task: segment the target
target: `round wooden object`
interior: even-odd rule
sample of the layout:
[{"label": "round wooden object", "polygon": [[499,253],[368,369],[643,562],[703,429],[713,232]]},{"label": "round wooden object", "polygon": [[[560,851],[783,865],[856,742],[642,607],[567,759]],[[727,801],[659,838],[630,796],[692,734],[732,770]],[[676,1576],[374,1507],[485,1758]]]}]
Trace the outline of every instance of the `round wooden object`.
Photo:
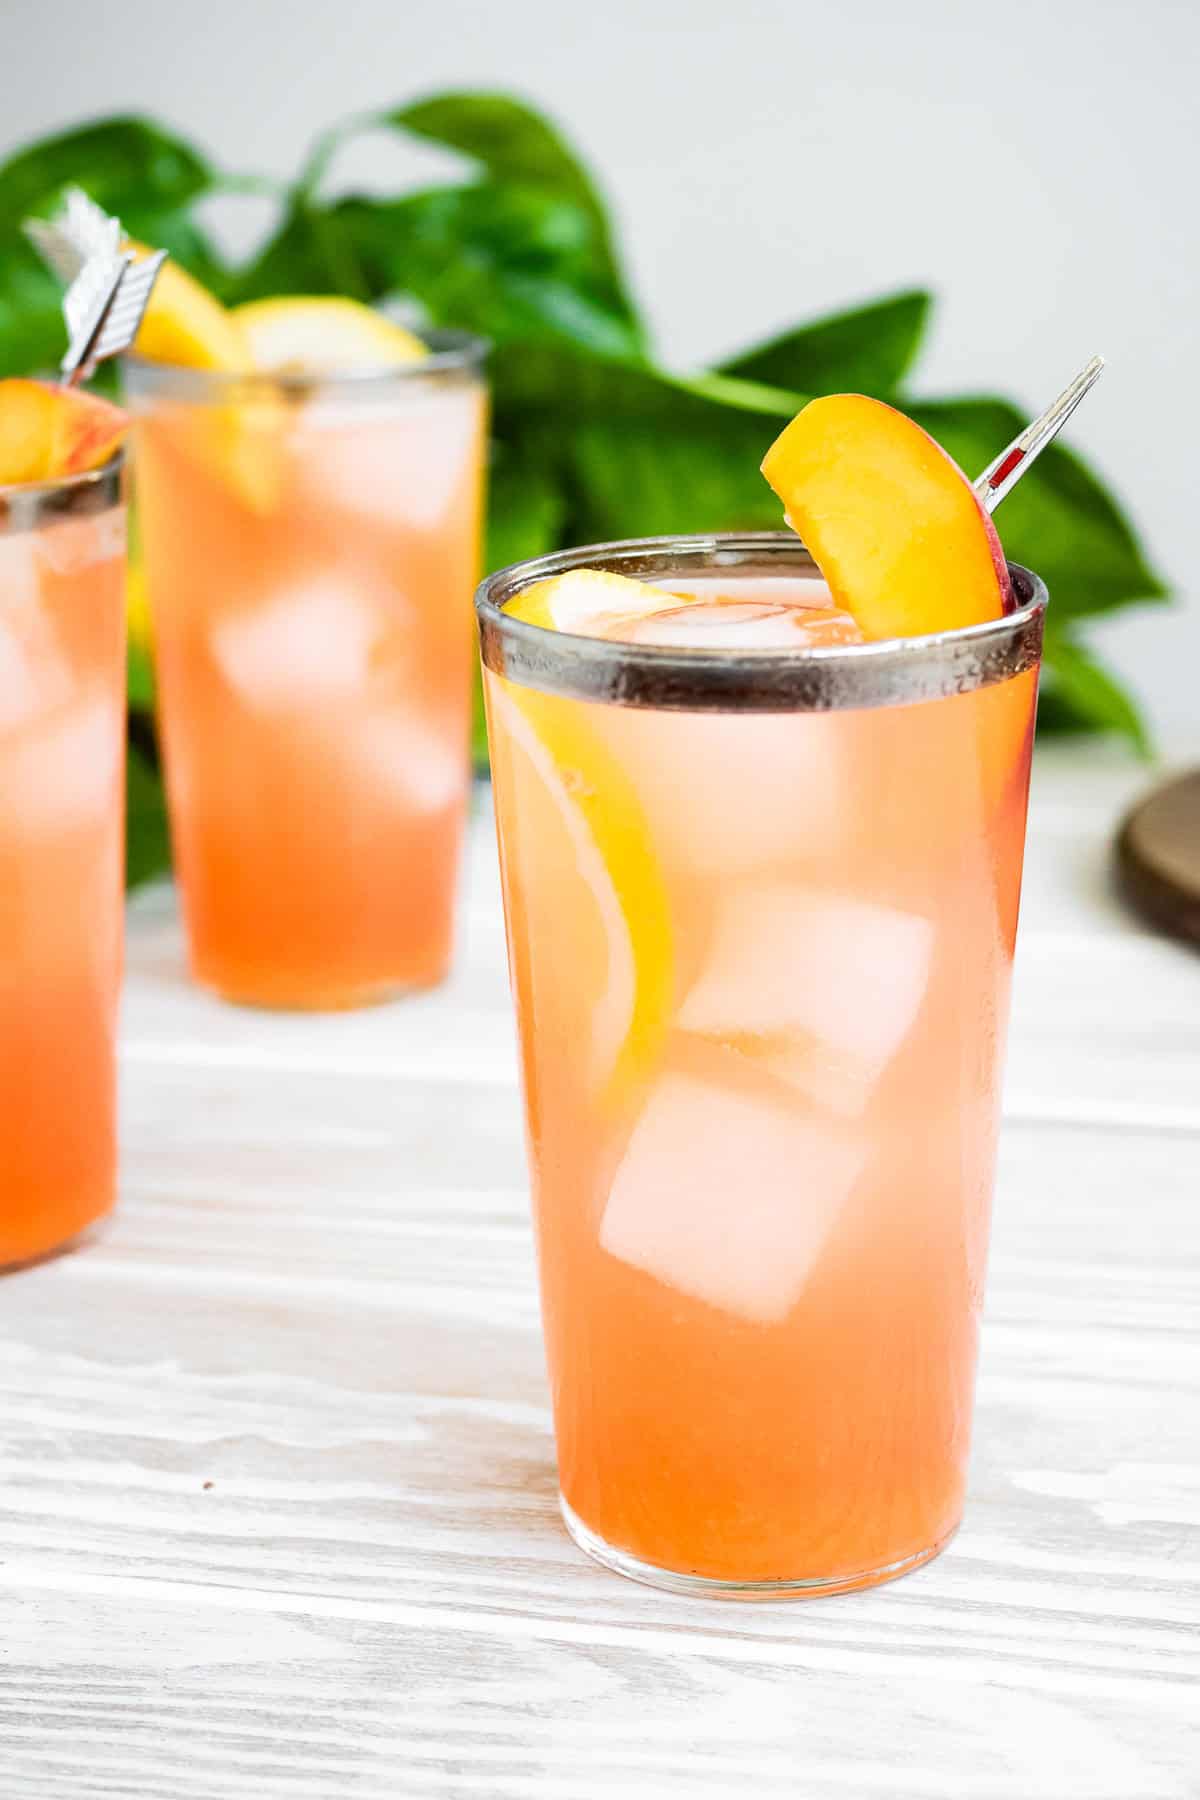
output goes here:
[{"label": "round wooden object", "polygon": [[1120,885],[1127,900],[1161,929],[1200,945],[1200,768],[1162,784],[1130,811],[1123,823],[1116,842],[1116,865]]}]

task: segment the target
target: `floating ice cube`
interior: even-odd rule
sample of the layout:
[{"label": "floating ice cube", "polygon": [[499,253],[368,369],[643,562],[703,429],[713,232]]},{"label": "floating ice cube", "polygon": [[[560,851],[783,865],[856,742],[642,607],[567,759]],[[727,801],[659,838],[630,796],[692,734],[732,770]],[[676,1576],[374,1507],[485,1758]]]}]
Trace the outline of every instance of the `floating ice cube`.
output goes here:
[{"label": "floating ice cube", "polygon": [[98,823],[115,812],[120,803],[119,774],[124,735],[123,709],[110,697],[98,695],[59,708],[44,722],[23,731],[0,747],[0,821],[11,838],[27,834],[35,837]]},{"label": "floating ice cube", "polygon": [[0,733],[20,728],[40,714],[62,703],[70,693],[71,675],[50,616],[40,596],[35,534],[19,534],[0,540]]},{"label": "floating ice cube", "polygon": [[608,633],[634,642],[660,646],[745,651],[832,647],[863,642],[861,630],[851,615],[832,608],[822,610],[791,604],[750,599],[707,603],[703,600],[623,622]]},{"label": "floating ice cube", "polygon": [[307,583],[222,615],[211,633],[212,652],[227,681],[248,704],[264,710],[301,708],[343,699],[365,689],[374,647],[388,625],[380,606],[390,595],[362,597],[350,581],[333,572],[322,572]]},{"label": "floating ice cube", "polygon": [[[752,1322],[768,1324],[782,1319],[797,1301],[863,1166],[865,1149],[826,1123],[815,1120],[738,1074],[726,1085],[714,1067],[714,1079],[687,1071],[668,1071],[650,1096],[615,1175],[601,1223],[600,1243],[608,1253],[686,1294]],[[722,1058],[732,1070],[736,1058]]]},{"label": "floating ice cube", "polygon": [[779,883],[731,888],[717,915],[706,959],[679,1012],[680,1028],[736,1045],[759,1058],[819,1106],[850,1117],[863,1111],[873,1088],[914,1024],[928,981],[934,931],[928,919],[846,896]]},{"label": "floating ice cube", "polygon": [[308,424],[301,422],[296,442],[299,461],[320,493],[321,503],[373,522],[428,531],[440,525],[452,508],[482,447],[482,398],[470,388],[438,392],[432,387],[386,410],[362,405],[333,414],[318,410]]},{"label": "floating ice cube", "polygon": [[345,748],[370,781],[384,785],[395,802],[407,811],[422,815],[438,814],[461,799],[468,778],[468,755],[465,743],[458,743],[443,723],[421,717],[416,707],[400,704],[353,721],[346,727]]}]

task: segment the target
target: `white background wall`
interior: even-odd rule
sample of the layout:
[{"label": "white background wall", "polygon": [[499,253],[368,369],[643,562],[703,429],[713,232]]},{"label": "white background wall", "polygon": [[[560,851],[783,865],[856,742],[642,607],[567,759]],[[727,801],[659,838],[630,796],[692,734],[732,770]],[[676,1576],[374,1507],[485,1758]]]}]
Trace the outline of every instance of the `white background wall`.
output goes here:
[{"label": "white background wall", "polygon": [[[33,134],[118,108],[156,110],[231,166],[290,173],[314,129],[340,114],[378,107],[446,86],[508,87],[551,109],[593,161],[618,209],[627,255],[665,356],[681,364],[725,351],[803,316],[904,284],[933,282],[942,300],[924,379],[928,390],[997,386],[1039,408],[1092,349],[1103,349],[1112,366],[1079,418],[1075,439],[1117,484],[1182,602],[1102,627],[1095,638],[1127,671],[1169,744],[1200,748],[1200,593],[1192,569],[1200,382],[1197,377],[1200,0],[643,0],[341,0],[2,0],[0,154]],[[358,180],[441,172],[441,158],[374,143],[346,168]]]}]

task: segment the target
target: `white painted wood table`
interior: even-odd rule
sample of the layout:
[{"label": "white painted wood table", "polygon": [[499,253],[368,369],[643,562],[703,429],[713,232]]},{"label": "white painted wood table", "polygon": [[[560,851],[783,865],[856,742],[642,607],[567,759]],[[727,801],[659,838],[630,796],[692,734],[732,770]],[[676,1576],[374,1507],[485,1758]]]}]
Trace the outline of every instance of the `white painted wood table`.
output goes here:
[{"label": "white painted wood table", "polygon": [[124,1037],[124,1168],[119,1215],[88,1248],[0,1283],[0,1795],[6,1800],[478,1796],[562,1797],[766,1795],[1164,1800],[1200,1794],[1200,957],[1138,930],[1105,891],[1106,834],[1144,772],[1092,750],[1041,757],[1037,774],[968,1523],[944,1558],[897,1585],[831,1600],[749,1607],[689,1602],[632,1586],[584,1561],[558,1525],[492,841],[485,816],[475,826],[459,974],[442,994],[356,1016],[301,1020],[233,1010],[188,989],[170,890],[143,895],[132,908]]}]

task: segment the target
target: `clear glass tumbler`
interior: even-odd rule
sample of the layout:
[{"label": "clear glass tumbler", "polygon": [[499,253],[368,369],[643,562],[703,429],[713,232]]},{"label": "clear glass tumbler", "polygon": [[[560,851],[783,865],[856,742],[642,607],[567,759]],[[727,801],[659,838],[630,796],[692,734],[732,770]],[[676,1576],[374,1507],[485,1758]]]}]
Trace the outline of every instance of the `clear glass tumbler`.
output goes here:
[{"label": "clear glass tumbler", "polygon": [[122,948],[125,692],[125,516],[119,460],[96,472],[42,485],[0,488],[0,1267],[32,1259],[61,1246],[113,1207],[116,1175],[116,1031]]},{"label": "clear glass tumbler", "polygon": [[504,605],[532,582],[584,565],[645,578],[670,590],[828,602],[816,568],[791,534],[650,541],[592,547],[509,569],[485,582],[478,599],[511,972],[518,1024],[563,1515],[579,1545],[623,1574],[688,1592],[795,1596],[870,1585],[922,1564],[948,1541],[963,1508],[1045,595],[1037,577],[1012,569],[1019,609],[997,623],[899,642],[782,651],[663,648],[561,634],[512,618]]},{"label": "clear glass tumbler", "polygon": [[446,334],[426,360],[379,372],[317,378],[227,375],[133,361],[125,379],[136,422],[137,506],[151,614],[171,830],[195,977],[230,999],[268,1006],[321,1009],[355,1006],[442,979],[451,953],[455,885],[469,784],[469,731],[473,653],[470,598],[478,570],[486,411],[480,342]]}]

